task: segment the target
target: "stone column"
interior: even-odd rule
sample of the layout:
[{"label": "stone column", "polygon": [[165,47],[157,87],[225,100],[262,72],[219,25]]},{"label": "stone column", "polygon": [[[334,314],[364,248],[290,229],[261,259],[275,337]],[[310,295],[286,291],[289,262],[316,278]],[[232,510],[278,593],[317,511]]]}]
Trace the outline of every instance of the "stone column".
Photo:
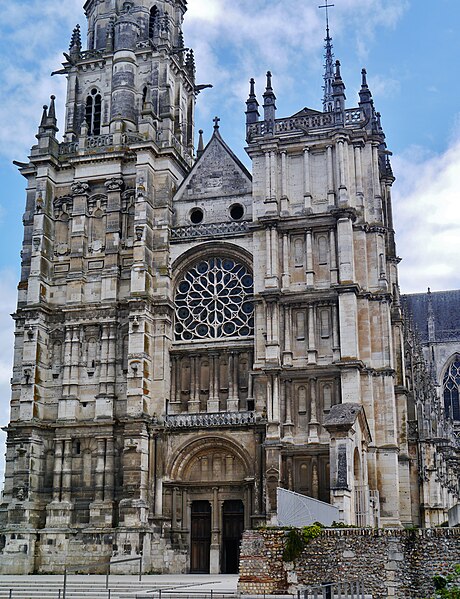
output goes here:
[{"label": "stone column", "polygon": [[282,284],[282,290],[288,290],[290,286],[289,252],[289,248],[290,244],[289,235],[288,233],[283,233],[283,261]]},{"label": "stone column", "polygon": [[293,355],[292,350],[292,311],[290,306],[284,306],[284,341],[283,362],[283,366],[292,366]]},{"label": "stone column", "polygon": [[272,262],[271,239],[271,228],[266,226],[265,231],[265,235],[266,257],[266,279],[269,279],[272,275]]},{"label": "stone column", "polygon": [[[362,149],[360,144],[355,144],[354,147],[355,169],[356,200],[357,207],[364,208],[364,204],[363,200],[364,198],[363,183],[362,158]],[[364,218],[366,218],[364,214]]]},{"label": "stone column", "polygon": [[332,307],[332,342],[333,356],[334,360],[340,360],[340,350],[339,331],[338,308],[335,303]]},{"label": "stone column", "polygon": [[308,307],[308,363],[312,364],[316,364],[317,360],[316,335],[316,307],[310,304]]},{"label": "stone column", "polygon": [[64,447],[64,441],[60,440],[56,440],[55,443],[54,471],[53,478],[53,501],[59,502],[61,499],[62,475],[62,466]]},{"label": "stone column", "polygon": [[271,155],[270,151],[265,151],[265,180],[266,184],[265,189],[265,195],[266,201],[271,201]]},{"label": "stone column", "polygon": [[170,400],[168,404],[168,413],[172,414],[176,414],[180,412],[180,405],[178,405],[177,398],[178,391],[177,390],[177,376],[178,360],[177,356],[170,356],[171,370],[171,385]]},{"label": "stone column", "polygon": [[285,150],[281,152],[281,196],[280,200],[281,206],[281,213],[284,217],[289,215],[289,201],[287,192],[288,186],[287,161],[287,153]]},{"label": "stone column", "polygon": [[308,147],[304,149],[303,155],[304,185],[304,207],[307,213],[311,212],[312,202],[311,183],[310,160],[310,150]]},{"label": "stone column", "polygon": [[332,146],[328,145],[326,150],[327,156],[327,191],[328,205],[333,206],[335,205],[334,176],[333,175],[333,163]]},{"label": "stone column", "polygon": [[314,273],[313,258],[312,235],[312,231],[308,230],[306,234],[306,281],[307,287],[314,287]]},{"label": "stone column", "polygon": [[329,238],[330,244],[330,260],[331,282],[332,285],[336,285],[338,282],[337,254],[336,241],[335,230],[331,229]]},{"label": "stone column", "polygon": [[374,221],[379,223],[383,221],[382,206],[382,191],[380,177],[378,152],[379,148],[379,142],[372,142],[372,158],[373,180],[374,199],[373,204],[373,213]]},{"label": "stone column", "polygon": [[114,450],[114,442],[112,438],[108,438],[106,442],[106,452],[105,473],[104,500],[109,502],[113,501],[114,493]]},{"label": "stone column", "polygon": [[53,500],[47,506],[46,526],[52,528],[67,528],[71,521],[72,505],[70,501],[71,491],[71,440],[56,440],[55,451],[55,458],[53,482]]},{"label": "stone column", "polygon": [[106,443],[105,439],[101,438],[97,440],[97,456],[95,474],[95,501],[103,501],[104,497],[104,485],[105,463],[105,448]]},{"label": "stone column", "polygon": [[197,363],[199,360],[199,358],[193,355],[190,359],[190,397],[188,409],[189,413],[200,413],[199,390],[199,377],[197,377]]},{"label": "stone column", "polygon": [[220,529],[219,525],[221,508],[222,502],[219,501],[219,491],[218,487],[213,487],[212,514],[212,531],[211,536],[210,559],[210,574],[216,574],[220,573]]},{"label": "stone column", "polygon": [[218,371],[219,367],[218,354],[209,354],[209,366],[210,364],[209,373],[209,397],[207,407],[207,411],[216,413],[220,411],[219,398],[219,375]]},{"label": "stone column", "polygon": [[349,205],[348,190],[348,175],[347,170],[348,162],[346,159],[345,153],[348,152],[348,147],[344,139],[339,139],[336,146],[338,161],[339,183],[339,206],[346,207]]},{"label": "stone column", "polygon": [[66,439],[64,442],[64,455],[62,465],[62,485],[61,500],[64,502],[70,502],[71,498],[71,485],[72,463],[72,443],[70,439]]},{"label": "stone column", "polygon": [[227,411],[232,412],[238,411],[239,407],[238,386],[238,354],[235,352],[230,352],[228,366],[229,390],[229,394],[227,402]]},{"label": "stone column", "polygon": [[309,443],[319,443],[319,431],[318,412],[317,395],[318,391],[317,380],[316,378],[310,378],[310,410],[309,433]]},{"label": "stone column", "polygon": [[293,437],[293,432],[292,409],[292,380],[285,380],[284,383],[284,393],[285,415],[285,421],[283,429],[284,435],[285,440],[291,440]]}]

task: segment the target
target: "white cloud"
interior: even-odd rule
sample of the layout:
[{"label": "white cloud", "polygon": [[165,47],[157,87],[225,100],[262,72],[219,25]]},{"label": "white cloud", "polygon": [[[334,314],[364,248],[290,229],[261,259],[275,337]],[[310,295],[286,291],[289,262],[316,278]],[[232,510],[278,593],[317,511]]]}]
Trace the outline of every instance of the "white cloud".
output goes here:
[{"label": "white cloud", "polygon": [[[34,141],[33,136],[37,129],[41,115],[42,105],[48,103],[50,94],[55,94],[58,99],[58,113],[62,118],[65,95],[65,80],[61,77],[50,77],[51,72],[58,69],[63,60],[62,51],[66,51],[72,30],[79,20],[83,23],[82,4],[81,0],[72,0],[68,2],[57,0],[29,0],[26,7],[21,2],[2,3],[2,23],[0,30],[3,47],[15,50],[9,52],[3,51],[0,55],[1,84],[0,89],[0,154],[10,159],[22,159]],[[7,27],[7,23],[14,23],[14,28]]]},{"label": "white cloud", "polygon": [[403,258],[400,267],[400,283],[403,293],[426,291],[427,287],[438,290],[460,287],[460,272],[458,266],[458,256],[460,245],[460,212],[458,208],[458,181],[460,177],[460,135],[446,151],[440,154],[429,154],[424,148],[414,147],[393,159],[393,169],[397,177],[393,197],[398,252]]}]

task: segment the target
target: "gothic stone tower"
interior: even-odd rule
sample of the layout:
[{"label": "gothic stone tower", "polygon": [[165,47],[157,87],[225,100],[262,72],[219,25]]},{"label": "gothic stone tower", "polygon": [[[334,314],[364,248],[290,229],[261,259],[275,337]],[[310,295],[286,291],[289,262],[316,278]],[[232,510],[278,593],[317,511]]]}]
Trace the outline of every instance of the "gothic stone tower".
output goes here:
[{"label": "gothic stone tower", "polygon": [[268,73],[261,120],[253,81],[247,103],[247,151],[253,163],[253,178],[222,139],[216,118],[213,136],[205,148],[201,136],[196,159],[193,150],[195,86],[193,53],[184,48],[181,30],[186,0],[87,0],[88,50],[82,51],[79,28],[75,29],[62,71],[68,79],[64,140],[58,142],[54,98],[44,112],[28,164],[17,163],[28,184],[16,327],[15,354],[4,495],[0,510],[0,567],[3,572],[62,571],[65,564],[87,563],[89,554],[99,558],[142,554],[144,571],[236,572],[241,531],[275,518],[278,486],[336,505],[344,522],[362,525],[419,523],[417,454],[409,454],[403,341],[390,196],[393,179],[383,133],[364,74],[357,108],[346,108],[339,63],[333,66],[328,33],[324,112],[305,108],[289,118],[276,118],[276,99]]}]

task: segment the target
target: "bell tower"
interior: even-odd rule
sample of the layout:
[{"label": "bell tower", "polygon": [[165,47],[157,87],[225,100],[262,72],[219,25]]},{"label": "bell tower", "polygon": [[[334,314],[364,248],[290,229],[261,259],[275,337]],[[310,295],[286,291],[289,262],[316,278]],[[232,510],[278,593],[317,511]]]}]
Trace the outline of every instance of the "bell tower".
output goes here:
[{"label": "bell tower", "polygon": [[[88,49],[83,49],[80,28],[75,26],[60,74],[68,77],[65,118],[60,141],[55,105],[63,99],[52,97],[49,107],[45,105],[29,161],[16,163],[27,182],[21,273],[16,314],[15,357],[7,448],[5,485],[0,511],[3,551],[0,555],[1,572],[60,571],[72,549],[72,540],[82,527],[95,533],[91,542],[100,557],[110,557],[114,551],[142,550],[143,528],[162,515],[161,496],[156,487],[159,468],[157,415],[162,414],[170,385],[169,367],[165,360],[171,336],[171,286],[169,229],[172,225],[174,194],[195,162],[193,141],[196,89],[193,51],[184,47],[182,23],[186,7],[185,0],[89,0],[84,7],[88,23]],[[122,539],[115,532],[111,543],[102,544],[96,530],[113,530],[123,527]],[[85,557],[77,551],[75,559],[80,563]]]},{"label": "bell tower", "polygon": [[93,135],[135,132],[159,142],[163,147],[173,144],[186,162],[190,162],[193,151],[193,127],[195,96],[195,69],[193,51],[184,48],[182,26],[186,5],[185,1],[165,2],[146,0],[142,2],[124,1],[108,1],[102,2],[88,1],[84,7],[88,22],[88,50],[82,50],[80,27],[74,29],[62,72],[68,76],[65,135],[67,141],[72,141],[81,134]]}]

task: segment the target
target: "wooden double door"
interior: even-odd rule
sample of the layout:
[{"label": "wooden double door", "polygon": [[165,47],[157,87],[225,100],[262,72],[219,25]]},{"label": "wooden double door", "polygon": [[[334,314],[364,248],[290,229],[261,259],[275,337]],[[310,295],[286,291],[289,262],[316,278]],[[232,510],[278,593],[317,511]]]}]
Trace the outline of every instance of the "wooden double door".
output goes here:
[{"label": "wooden double door", "polygon": [[[221,573],[237,573],[239,565],[239,554],[241,538],[244,530],[244,506],[242,500],[228,500],[223,502],[221,525],[221,545],[220,549],[221,557]],[[193,501],[191,508],[191,556],[190,569],[191,573],[210,573],[210,558],[212,527],[212,510],[210,501]]]}]

